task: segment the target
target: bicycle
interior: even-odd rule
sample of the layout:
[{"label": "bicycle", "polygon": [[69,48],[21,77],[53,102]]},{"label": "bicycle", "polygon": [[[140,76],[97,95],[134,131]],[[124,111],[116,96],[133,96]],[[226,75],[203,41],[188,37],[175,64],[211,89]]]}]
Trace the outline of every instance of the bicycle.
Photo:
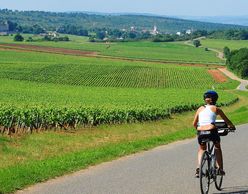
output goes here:
[{"label": "bicycle", "polygon": [[[221,190],[221,188],[223,180],[223,175],[221,175],[218,171],[218,167],[217,167],[215,151],[213,142],[208,138],[207,138],[203,140],[207,143],[207,148],[204,152],[202,156],[199,171],[200,184],[201,192],[203,194],[207,194],[209,190],[210,184],[214,182],[217,190]],[[222,120],[217,120],[215,124],[216,127],[220,136],[225,136],[230,132],[234,132],[236,128],[228,128],[226,123]],[[208,132],[210,131],[205,131]]]}]

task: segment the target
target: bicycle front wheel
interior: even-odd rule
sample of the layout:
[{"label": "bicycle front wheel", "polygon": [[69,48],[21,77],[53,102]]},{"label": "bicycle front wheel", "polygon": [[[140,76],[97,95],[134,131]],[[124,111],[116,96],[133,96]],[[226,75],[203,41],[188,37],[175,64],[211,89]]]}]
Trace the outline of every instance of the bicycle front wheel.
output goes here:
[{"label": "bicycle front wheel", "polygon": [[200,179],[200,183],[201,193],[203,194],[207,194],[209,190],[210,180],[210,167],[209,156],[207,152],[208,151],[205,151],[202,156],[201,160],[200,169],[199,177]]}]

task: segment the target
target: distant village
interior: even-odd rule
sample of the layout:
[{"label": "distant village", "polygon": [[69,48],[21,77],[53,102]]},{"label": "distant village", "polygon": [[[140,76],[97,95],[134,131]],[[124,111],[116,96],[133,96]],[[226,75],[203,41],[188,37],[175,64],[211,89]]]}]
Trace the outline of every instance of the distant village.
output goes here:
[{"label": "distant village", "polygon": [[[10,26],[8,21],[1,22],[0,20],[0,35],[7,35],[12,34],[17,32],[15,31],[11,31]],[[46,31],[46,33],[41,33],[39,34],[43,36],[48,35],[54,37],[58,37],[59,35],[59,33],[55,31]],[[44,30],[45,32],[45,29]]]},{"label": "distant village", "polygon": [[0,22],[0,35],[8,35],[9,32],[10,34],[9,25],[7,21],[5,22]]},{"label": "distant village", "polygon": [[[152,35],[154,35],[163,34],[159,32],[157,27],[158,26],[154,25],[153,29],[149,31],[145,30],[142,30],[142,32],[145,32],[143,33],[148,32]],[[185,34],[191,34],[193,30],[191,29],[189,29],[185,31]],[[183,35],[183,32],[178,31],[177,33],[176,31],[176,35],[180,36]],[[131,28],[131,31],[135,31],[135,27],[133,25]]]},{"label": "distant village", "polygon": [[[11,33],[16,33],[12,31],[10,31],[10,29],[8,21],[3,21],[5,22],[1,21],[3,22],[0,21],[0,35],[7,35]],[[163,34],[159,32],[157,27],[155,24],[152,30],[142,30],[143,33],[148,32],[152,35]],[[49,31],[46,33],[40,34],[43,35],[50,35],[55,37],[58,36],[58,32],[54,31],[54,32]],[[191,29],[189,29],[185,31],[185,34],[191,34],[193,30]],[[136,27],[135,26],[131,26],[130,29],[130,31],[136,31]],[[175,33],[180,36],[181,35],[183,35],[183,32],[182,32],[179,31]],[[129,31],[126,29],[122,29],[122,31]]]},{"label": "distant village", "polygon": [[[144,29],[142,30],[138,29],[134,26],[132,26],[128,29],[106,29],[102,30],[97,28],[96,31],[90,32],[86,31],[85,36],[88,36],[91,42],[100,41],[126,41],[130,40],[149,39],[153,39],[154,42],[160,42],[169,41],[184,40],[188,38],[193,33],[193,29],[188,29],[183,32],[179,31],[175,33],[168,33],[160,32],[157,26],[155,24],[150,30]],[[28,34],[37,34],[47,41],[51,40],[60,41],[69,41],[68,37],[61,37],[60,34],[75,34],[65,31],[66,27],[59,28],[55,31],[48,31],[40,26],[35,24],[32,28],[37,30],[34,32],[28,32]],[[19,30],[13,30],[13,26],[12,28],[10,23],[8,21],[0,22],[0,35],[16,34]],[[30,36],[27,41],[34,41]],[[81,33],[77,35],[82,35]]]}]

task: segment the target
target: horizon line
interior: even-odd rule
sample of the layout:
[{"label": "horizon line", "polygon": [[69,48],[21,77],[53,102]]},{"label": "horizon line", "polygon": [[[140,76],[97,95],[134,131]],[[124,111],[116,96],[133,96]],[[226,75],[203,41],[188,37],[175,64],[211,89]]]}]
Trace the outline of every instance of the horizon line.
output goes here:
[{"label": "horizon line", "polygon": [[75,10],[76,11],[70,10],[66,11],[60,10],[62,11],[48,10],[44,10],[32,9],[28,10],[18,9],[0,8],[0,10],[4,10],[6,9],[12,11],[20,11],[18,12],[32,11],[56,13],[80,13],[91,14],[108,15],[136,15],[149,16],[166,17],[214,17],[248,17],[248,13],[247,15],[243,14],[241,15],[184,15],[173,15],[175,14],[170,15],[158,14],[146,12],[111,12],[93,11],[89,11],[85,10],[81,11]]}]

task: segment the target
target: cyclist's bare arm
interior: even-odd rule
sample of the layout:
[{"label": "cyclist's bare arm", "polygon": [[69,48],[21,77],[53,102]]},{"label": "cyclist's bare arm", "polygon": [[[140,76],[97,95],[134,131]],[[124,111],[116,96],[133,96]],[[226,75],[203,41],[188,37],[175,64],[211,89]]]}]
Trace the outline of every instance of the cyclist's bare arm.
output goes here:
[{"label": "cyclist's bare arm", "polygon": [[198,108],[198,109],[195,115],[193,122],[193,126],[197,129],[198,119],[199,112],[204,108],[202,107]]},{"label": "cyclist's bare arm", "polygon": [[220,116],[227,124],[229,128],[234,128],[235,126],[233,124],[228,118],[225,114],[221,109],[217,108],[217,114],[220,115]]},{"label": "cyclist's bare arm", "polygon": [[197,128],[198,118],[198,113],[196,113],[194,118],[193,125],[196,129]]}]

